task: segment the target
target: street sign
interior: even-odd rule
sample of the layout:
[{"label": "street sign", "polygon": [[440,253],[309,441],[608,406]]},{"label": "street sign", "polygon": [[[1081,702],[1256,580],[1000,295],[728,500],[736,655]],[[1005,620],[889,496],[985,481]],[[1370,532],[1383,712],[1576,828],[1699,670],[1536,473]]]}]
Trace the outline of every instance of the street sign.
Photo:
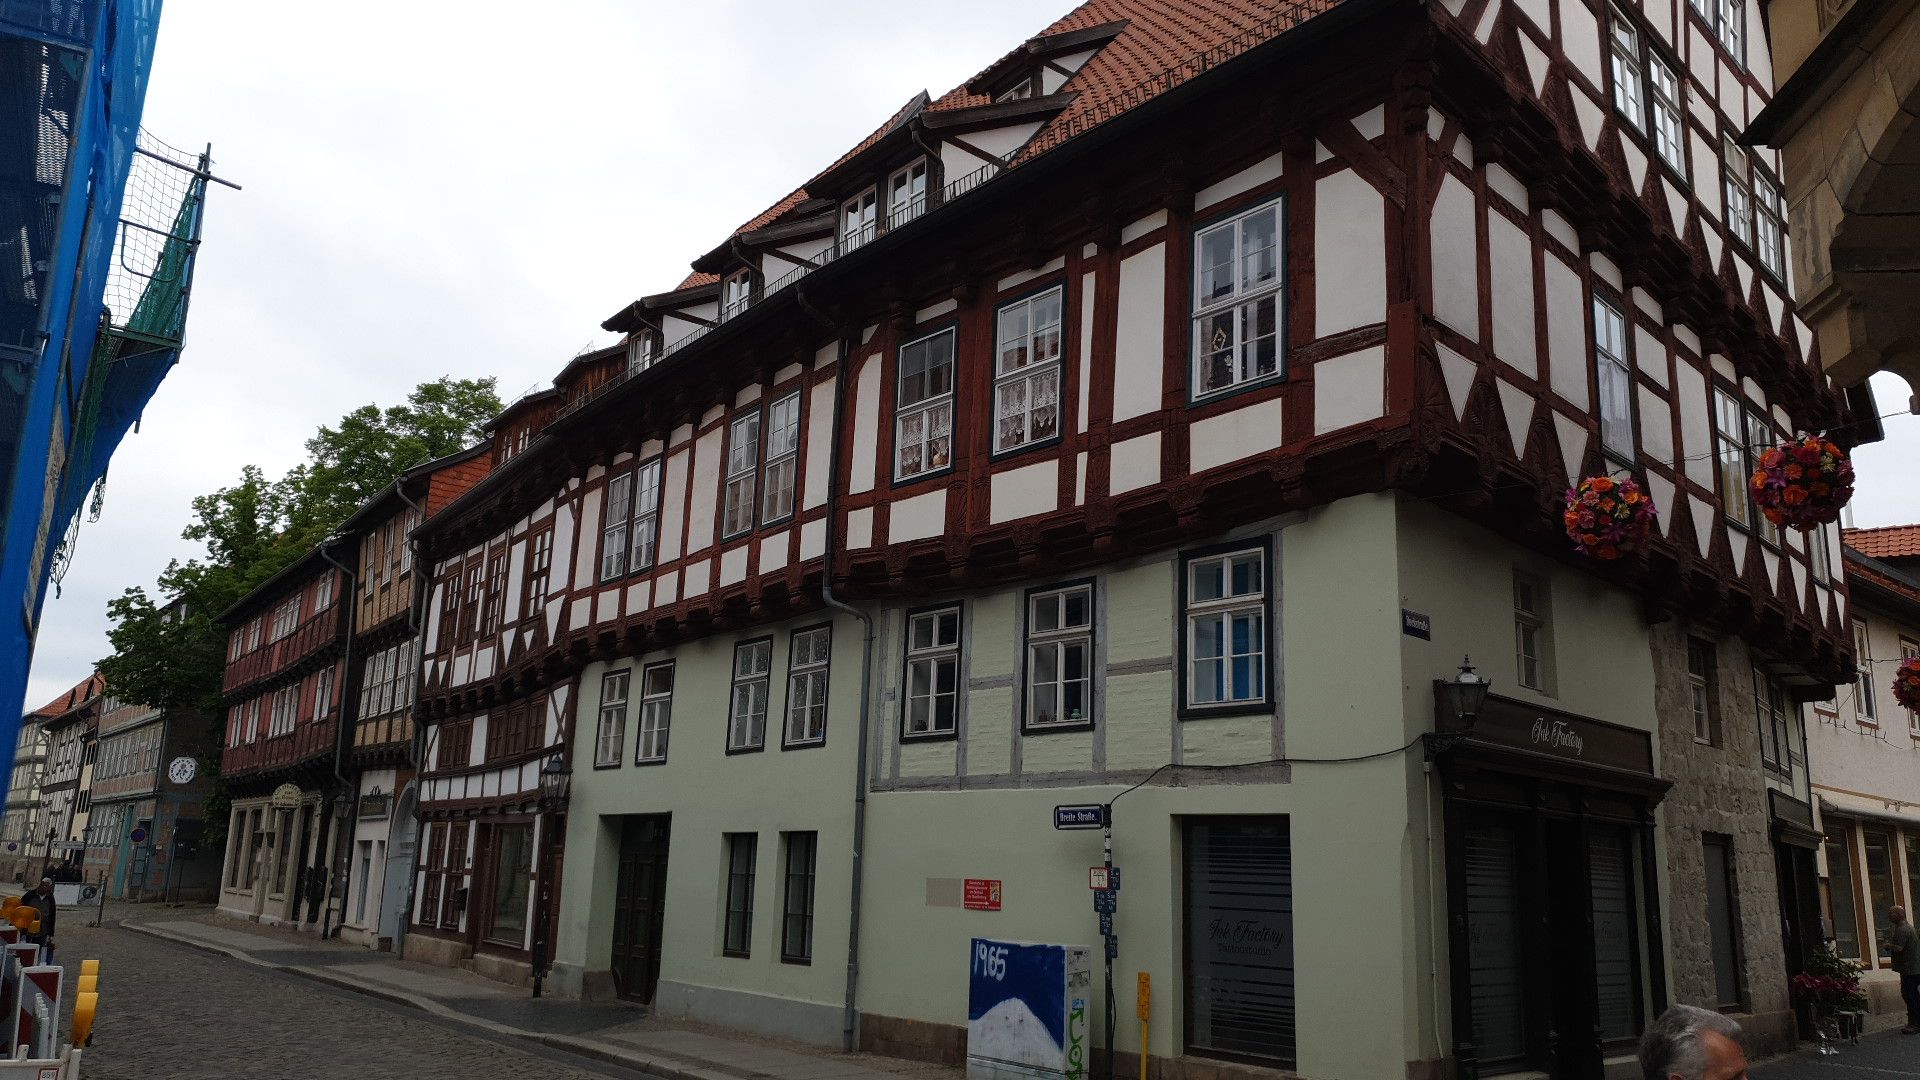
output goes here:
[{"label": "street sign", "polygon": [[1110,879],[1108,867],[1090,867],[1089,874],[1090,889],[1097,891],[1110,888]]},{"label": "street sign", "polygon": [[141,827],[136,827],[131,830],[130,836],[131,842],[136,844],[143,843],[148,838],[148,833],[146,829]]},{"label": "street sign", "polygon": [[970,879],[964,879],[963,898],[963,907],[973,910],[998,911],[1002,909],[1002,881],[994,879]]},{"label": "street sign", "polygon": [[1120,868],[1116,866],[1107,867],[1108,873],[1108,888],[1116,892],[1121,888],[1121,881]]},{"label": "street sign", "polygon": [[183,785],[191,783],[196,774],[197,766],[195,759],[189,756],[180,756],[171,761],[168,768],[168,777],[174,783]]},{"label": "street sign", "polygon": [[1117,910],[1117,894],[1111,890],[1098,890],[1093,893],[1094,911],[1102,913],[1111,913]]},{"label": "street sign", "polygon": [[1110,912],[1099,912],[1098,917],[1100,930],[1099,931],[1103,937],[1112,935],[1113,931],[1113,923],[1114,913]]},{"label": "street sign", "polygon": [[1054,827],[1058,830],[1100,829],[1106,824],[1106,807],[1102,804],[1068,804],[1054,807]]}]

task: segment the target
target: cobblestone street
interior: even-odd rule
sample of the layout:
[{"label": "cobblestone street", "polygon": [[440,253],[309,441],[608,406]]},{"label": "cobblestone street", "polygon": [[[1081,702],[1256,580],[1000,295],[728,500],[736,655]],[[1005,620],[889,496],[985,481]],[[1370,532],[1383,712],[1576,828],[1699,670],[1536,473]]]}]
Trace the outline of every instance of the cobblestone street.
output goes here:
[{"label": "cobblestone street", "polygon": [[[83,1060],[83,1080],[165,1080],[203,1077],[218,1080],[280,1080],[292,1076],[362,1080],[400,1078],[513,1076],[514,1080],[558,1080],[581,1077],[641,1077],[645,1074],[541,1048],[522,1049],[406,1008],[112,927],[95,930],[76,917],[62,923],[57,957],[73,978],[82,959],[99,958],[101,1002],[94,1043]],[[62,1019],[70,1015],[71,992]]]}]

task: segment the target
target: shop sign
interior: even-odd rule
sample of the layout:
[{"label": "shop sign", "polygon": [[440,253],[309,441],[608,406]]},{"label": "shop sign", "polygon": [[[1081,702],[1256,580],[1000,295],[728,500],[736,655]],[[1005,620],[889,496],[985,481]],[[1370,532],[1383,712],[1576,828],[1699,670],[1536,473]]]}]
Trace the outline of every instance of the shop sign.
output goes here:
[{"label": "shop sign", "polygon": [[362,795],[360,799],[358,816],[362,819],[384,819],[389,815],[392,799],[391,794],[384,793],[377,787],[371,791]]},{"label": "shop sign", "polygon": [[1436,696],[1436,713],[1442,731],[1464,732],[1474,738],[1557,759],[1653,776],[1651,733],[1509,698],[1488,694],[1469,727],[1450,716],[1443,696]]},{"label": "shop sign", "polygon": [[994,879],[969,879],[964,879],[963,894],[963,907],[972,910],[997,911],[1002,910],[1002,881]]},{"label": "shop sign", "polygon": [[281,809],[290,810],[298,808],[303,800],[303,792],[299,786],[291,783],[285,783],[275,789],[270,798],[270,805],[275,809]]},{"label": "shop sign", "polygon": [[1423,640],[1431,640],[1432,620],[1428,614],[1404,608],[1401,610],[1403,634]]}]

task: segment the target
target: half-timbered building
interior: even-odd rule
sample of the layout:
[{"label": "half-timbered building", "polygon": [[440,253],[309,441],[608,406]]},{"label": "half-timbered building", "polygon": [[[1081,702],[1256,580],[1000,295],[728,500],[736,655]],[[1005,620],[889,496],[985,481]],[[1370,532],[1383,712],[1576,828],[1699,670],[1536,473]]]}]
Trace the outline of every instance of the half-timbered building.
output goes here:
[{"label": "half-timbered building", "polygon": [[258,921],[306,928],[321,925],[330,872],[352,820],[341,815],[337,797],[349,793],[350,775],[343,771],[341,708],[352,603],[345,593],[354,546],[329,540],[251,591],[219,617],[230,633],[222,696],[227,715],[221,765],[232,812],[222,870],[219,906],[224,912]]},{"label": "half-timbered building", "polygon": [[[1778,914],[1811,833],[1783,827],[1808,800],[1799,702],[1828,695],[1852,662],[1833,535],[1772,531],[1744,495],[1753,454],[1793,432],[1848,423],[1784,290],[1776,160],[1731,141],[1770,85],[1741,1],[1090,0],[944,96],[915,95],[860,144],[695,261],[691,277],[610,317],[623,346],[586,355],[497,423],[494,472],[419,532],[431,583],[419,702],[428,737],[414,935],[516,975],[538,967],[548,940],[560,989],[811,1040],[951,1059],[964,1052],[972,938],[1099,945],[1083,872],[1103,860],[1098,834],[1053,828],[1056,805],[1111,804],[1119,968],[1153,977],[1155,1066],[1206,1071],[1222,1061],[1357,1078],[1526,1072],[1598,1079],[1671,999],[1729,1007],[1775,1041],[1791,1033]],[[1661,520],[1644,548],[1610,562],[1573,554],[1559,522],[1569,484],[1598,473],[1637,479]],[[1436,690],[1468,656],[1495,689],[1476,714],[1455,713]],[[1696,743],[1691,658],[1709,656],[1726,709]],[[558,749],[574,770],[565,814],[538,811],[538,771]],[[1743,934],[1731,1001],[1690,973],[1716,972],[1717,925]],[[1120,1007],[1115,1046],[1140,1044],[1132,1008]],[[1709,913],[1711,880],[1739,891]]]}]

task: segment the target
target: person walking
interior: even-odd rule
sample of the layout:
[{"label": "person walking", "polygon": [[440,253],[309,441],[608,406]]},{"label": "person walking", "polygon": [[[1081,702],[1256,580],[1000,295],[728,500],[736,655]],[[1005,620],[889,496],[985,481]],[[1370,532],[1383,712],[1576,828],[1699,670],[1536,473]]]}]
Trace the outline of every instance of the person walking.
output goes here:
[{"label": "person walking", "polygon": [[1886,943],[1892,967],[1899,977],[1901,996],[1907,1011],[1907,1025],[1901,1029],[1903,1034],[1920,1034],[1920,940],[1903,907],[1893,906],[1888,909],[1888,917],[1891,927]]},{"label": "person walking", "polygon": [[34,908],[38,913],[40,930],[38,934],[29,939],[43,947],[42,963],[51,963],[57,917],[57,905],[54,895],[54,883],[51,877],[43,877],[37,887],[22,896],[21,902]]}]

